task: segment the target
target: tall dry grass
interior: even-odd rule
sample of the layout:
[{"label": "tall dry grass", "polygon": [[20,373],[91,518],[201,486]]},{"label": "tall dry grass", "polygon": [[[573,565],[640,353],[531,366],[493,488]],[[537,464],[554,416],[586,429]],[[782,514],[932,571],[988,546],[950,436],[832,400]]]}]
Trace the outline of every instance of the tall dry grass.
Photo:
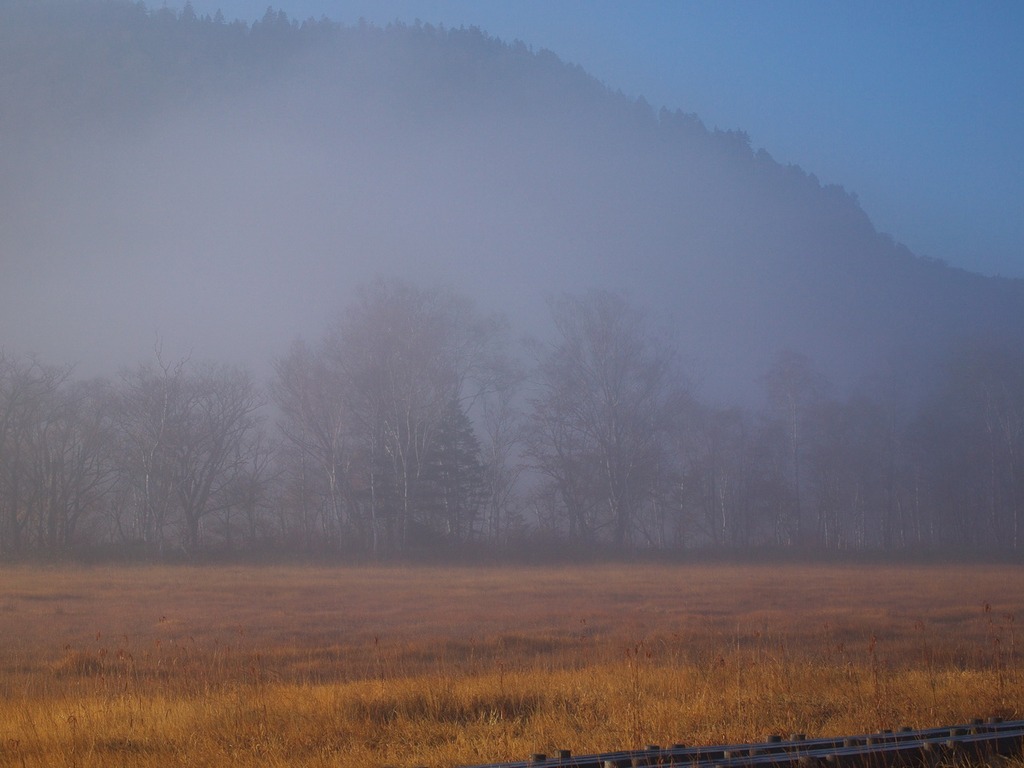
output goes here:
[{"label": "tall dry grass", "polygon": [[1024,613],[1024,569],[1012,566],[898,567],[836,566],[615,565],[611,566],[512,568],[129,567],[0,569],[0,765],[23,766],[266,766],[444,766],[518,759],[564,747],[582,753],[662,743],[713,743],[762,739],[772,733],[846,734],[894,727],[948,724],[986,715],[1024,716],[1024,681],[1015,620]]}]

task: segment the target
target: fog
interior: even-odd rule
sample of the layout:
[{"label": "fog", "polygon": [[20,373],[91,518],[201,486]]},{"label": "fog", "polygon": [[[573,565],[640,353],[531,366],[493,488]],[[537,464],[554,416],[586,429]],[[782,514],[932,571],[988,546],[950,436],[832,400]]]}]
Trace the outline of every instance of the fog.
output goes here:
[{"label": "fog", "polygon": [[[2,325],[18,331],[7,342],[54,360],[76,360],[85,371],[102,372],[145,356],[157,332],[177,348],[193,348],[197,354],[260,364],[282,351],[292,336],[316,329],[351,296],[352,287],[377,275],[403,275],[433,283],[457,282],[459,287],[503,308],[538,307],[544,291],[567,283],[568,266],[581,257],[584,244],[556,231],[564,228],[551,206],[531,197],[555,174],[550,151],[521,147],[515,133],[472,114],[450,121],[377,102],[380,91],[391,97],[395,83],[366,81],[358,94],[342,92],[319,61],[296,73],[242,95],[150,117],[144,127],[115,115],[105,115],[103,130],[75,136],[7,162],[4,176],[11,200],[3,226],[7,268],[2,290]],[[527,296],[520,266],[530,260],[533,284]],[[107,131],[128,122],[130,131]]]},{"label": "fog", "polygon": [[[423,284],[451,286],[490,310],[503,312],[521,334],[544,334],[545,300],[558,293],[600,287],[620,291],[672,330],[696,375],[715,391],[743,397],[778,349],[800,348],[842,381],[856,381],[877,355],[918,345],[908,334],[934,333],[940,316],[921,317],[891,338],[907,299],[905,278],[946,279],[874,231],[851,197],[751,150],[741,135],[710,133],[695,116],[662,114],[617,95],[553,55],[502,44],[477,32],[411,28],[302,34],[295,26],[249,35],[247,52],[229,63],[253,70],[224,83],[226,65],[191,63],[184,97],[152,74],[151,107],[116,92],[99,112],[29,104],[50,125],[9,131],[4,154],[2,234],[6,275],[0,290],[0,318],[9,350],[33,352],[52,362],[75,362],[81,375],[108,374],[149,355],[158,336],[175,353],[242,363],[263,372],[295,336],[312,336],[374,276],[402,276]],[[172,43],[203,52],[203,46],[167,32]]]},{"label": "fog", "polygon": [[664,112],[614,92],[553,54],[489,38],[479,30],[298,24],[272,12],[251,27],[117,2],[11,3],[0,6],[0,253],[0,413],[0,554],[105,546],[192,555],[205,549],[387,554],[565,540],[584,548],[817,547],[836,549],[1022,546],[1024,282],[976,276],[918,256],[875,229],[854,196],[751,147],[745,133],[708,130],[697,115]]}]

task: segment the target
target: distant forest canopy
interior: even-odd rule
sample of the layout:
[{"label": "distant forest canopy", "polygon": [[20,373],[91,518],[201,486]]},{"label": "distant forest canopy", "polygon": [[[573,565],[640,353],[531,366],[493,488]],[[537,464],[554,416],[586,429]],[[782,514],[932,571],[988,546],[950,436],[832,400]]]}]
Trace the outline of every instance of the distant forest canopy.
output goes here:
[{"label": "distant forest canopy", "polygon": [[1024,282],[972,275],[912,254],[873,227],[853,195],[753,149],[743,131],[710,130],[694,115],[629,100],[547,52],[491,38],[479,30],[410,25],[345,27],[324,19],[297,21],[272,8],[253,25],[115,0],[0,0],[0,330],[0,554],[10,557],[98,550],[149,556],[245,551],[377,556],[568,546],[581,550],[676,551],[770,547],[894,551],[958,548],[1019,551],[1024,475]]},{"label": "distant forest canopy", "polygon": [[[487,85],[489,77],[502,76],[527,99],[560,97],[568,92],[600,102],[612,94],[580,68],[563,64],[551,51],[532,52],[522,43],[507,44],[475,28],[448,29],[418,22],[409,26],[396,21],[385,29],[362,24],[352,28],[324,18],[299,21],[272,7],[256,22],[227,21],[222,14],[198,16],[188,2],[181,13],[126,0],[5,0],[0,5],[0,48],[4,53],[2,92],[5,104],[19,106],[0,113],[0,125],[6,131],[37,136],[40,127],[78,133],[91,122],[106,127],[143,121],[169,108],[180,108],[205,99],[217,99],[297,74],[316,77],[312,67],[338,68],[326,77],[349,78],[357,68],[370,64],[381,69],[394,68],[383,75],[408,82],[406,96],[420,109],[440,109],[451,105],[427,102],[428,92],[416,93],[417,79],[400,55],[388,58],[405,47],[451,77],[442,86],[455,96]],[[745,135],[735,134],[736,141],[747,143]]]}]

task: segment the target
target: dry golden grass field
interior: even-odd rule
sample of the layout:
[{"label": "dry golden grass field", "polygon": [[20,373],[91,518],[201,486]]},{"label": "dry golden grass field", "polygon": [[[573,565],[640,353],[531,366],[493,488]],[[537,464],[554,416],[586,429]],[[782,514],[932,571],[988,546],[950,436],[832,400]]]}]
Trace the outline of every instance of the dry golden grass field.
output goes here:
[{"label": "dry golden grass field", "polygon": [[1024,717],[1024,674],[1014,618],[1024,615],[1024,568],[1014,566],[611,565],[525,568],[267,566],[0,567],[0,766],[446,766],[518,759],[563,747],[581,753],[677,742],[704,744],[763,739],[771,734],[843,735],[894,727],[954,724],[979,716]]}]

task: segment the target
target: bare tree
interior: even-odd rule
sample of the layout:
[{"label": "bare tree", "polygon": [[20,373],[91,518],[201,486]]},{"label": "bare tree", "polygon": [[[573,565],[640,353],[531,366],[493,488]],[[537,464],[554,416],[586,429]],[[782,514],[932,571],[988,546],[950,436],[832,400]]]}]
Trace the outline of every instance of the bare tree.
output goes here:
[{"label": "bare tree", "polygon": [[229,550],[256,546],[268,542],[272,533],[272,526],[268,520],[271,500],[270,488],[274,479],[272,461],[274,453],[264,429],[261,425],[235,446],[234,469],[221,490],[221,501],[215,514],[217,533],[223,546]]},{"label": "bare tree", "polygon": [[505,384],[484,400],[482,408],[481,426],[484,437],[483,448],[486,494],[485,502],[486,534],[490,541],[500,544],[506,543],[513,532],[523,525],[522,513],[516,492],[516,488],[524,468],[519,452],[523,438],[523,417],[515,403],[519,393],[520,385],[519,376],[511,375]]},{"label": "bare tree", "polygon": [[926,474],[926,487],[932,490],[939,528],[948,541],[994,544],[1018,549],[1022,544],[1022,524],[1024,501],[1024,356],[1015,348],[990,339],[962,345],[951,355],[942,388],[918,421],[918,452]]},{"label": "bare tree", "polygon": [[58,391],[70,373],[70,369],[45,366],[32,359],[19,360],[9,359],[0,352],[0,551],[17,553],[22,549],[26,530],[32,519],[40,510],[39,488],[32,482],[33,452],[38,445],[40,433],[59,407]]},{"label": "bare tree", "polygon": [[660,460],[663,435],[677,381],[673,375],[670,349],[657,345],[644,317],[617,295],[597,291],[580,297],[564,296],[550,305],[557,334],[555,341],[541,351],[537,371],[536,394],[532,401],[531,452],[540,470],[556,481],[569,518],[570,530],[587,524],[588,488],[596,492],[603,515],[599,525],[610,525],[612,542],[619,548],[631,543],[635,516],[649,495]]},{"label": "bare tree", "polygon": [[803,354],[790,350],[784,350],[779,353],[763,379],[769,406],[785,433],[788,450],[789,470],[789,479],[792,485],[794,507],[792,511],[793,535],[798,543],[805,543],[804,499],[802,470],[811,410],[821,401],[827,388],[826,380],[814,370],[810,360]]},{"label": "bare tree", "polygon": [[123,373],[118,395],[117,412],[119,442],[117,466],[127,519],[119,519],[118,528],[122,538],[162,549],[165,543],[164,526],[171,516],[174,503],[174,485],[173,446],[182,427],[186,361],[171,366],[162,361],[158,353],[156,365],[144,365]]},{"label": "bare tree", "polygon": [[[310,462],[327,476],[333,503],[346,510],[349,528],[365,537],[372,552],[408,548],[413,530],[441,534],[446,529],[468,531],[461,521],[452,529],[453,518],[431,514],[430,494],[437,490],[437,464],[444,427],[457,413],[466,418],[485,393],[494,390],[501,375],[499,343],[504,327],[498,320],[478,314],[471,303],[445,290],[427,290],[402,281],[380,281],[364,289],[358,302],[333,325],[315,350],[301,345],[280,363],[273,393],[284,414],[283,435],[297,450],[292,459]],[[464,503],[449,497],[446,508],[467,510]],[[463,445],[476,441],[463,424]]]},{"label": "bare tree", "polygon": [[676,428],[673,437],[684,497],[682,504],[692,507],[692,524],[699,535],[714,547],[732,547],[743,546],[755,541],[761,521],[756,516],[752,490],[756,476],[754,446],[754,428],[749,414],[738,408],[714,408],[690,401],[683,412],[687,419]]},{"label": "bare tree", "polygon": [[184,524],[183,546],[191,553],[199,547],[200,523],[209,515],[232,503],[230,490],[237,480],[249,468],[249,453],[255,445],[248,441],[259,425],[258,413],[263,402],[248,373],[239,369],[216,365],[206,365],[193,377],[184,427],[175,446],[176,466],[175,486]]},{"label": "bare tree", "polygon": [[35,512],[37,546],[52,552],[70,549],[77,544],[81,526],[89,520],[101,526],[112,472],[112,450],[114,443],[111,394],[107,381],[69,383],[49,396],[50,404],[34,428],[28,475]]},{"label": "bare tree", "polygon": [[379,436],[397,494],[396,540],[400,549],[408,547],[411,528],[426,521],[416,519],[424,471],[446,415],[454,404],[465,413],[484,392],[494,386],[495,372],[493,350],[502,327],[492,318],[479,316],[468,301],[446,291],[421,289],[405,282],[380,282],[370,287],[348,317],[338,339],[342,356],[356,366],[351,376],[358,397],[379,426],[370,433]]},{"label": "bare tree", "polygon": [[158,359],[157,365],[144,365],[124,375],[121,389],[120,408],[122,443],[122,481],[132,488],[136,521],[132,532],[147,544],[166,545],[166,526],[172,522],[179,529],[178,544],[190,554],[199,547],[201,522],[228,502],[225,491],[248,463],[247,442],[257,426],[262,399],[248,374],[242,370],[211,364],[202,366],[194,373],[185,360],[171,367]]},{"label": "bare tree", "polygon": [[287,455],[295,495],[292,501],[319,520],[320,533],[328,546],[338,546],[343,538],[353,515],[353,485],[349,470],[353,454],[354,427],[348,406],[344,374],[333,358],[315,352],[304,343],[296,342],[287,356],[275,363],[276,377],[271,390],[280,412],[279,428],[284,439],[294,450]]}]

